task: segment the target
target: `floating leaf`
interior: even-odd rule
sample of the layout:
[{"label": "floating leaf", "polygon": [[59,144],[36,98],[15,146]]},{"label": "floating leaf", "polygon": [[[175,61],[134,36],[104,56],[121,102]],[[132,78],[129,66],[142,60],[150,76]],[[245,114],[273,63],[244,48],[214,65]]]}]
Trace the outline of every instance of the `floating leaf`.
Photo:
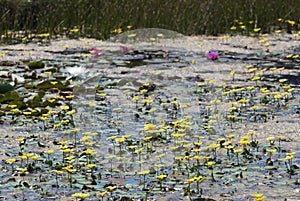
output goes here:
[{"label": "floating leaf", "polygon": [[14,88],[11,84],[7,83],[0,82],[0,94],[5,94],[6,93],[14,90]]},{"label": "floating leaf", "polygon": [[40,69],[45,67],[45,63],[42,61],[32,61],[34,62],[30,62],[28,65],[29,68],[33,70],[36,69]]}]

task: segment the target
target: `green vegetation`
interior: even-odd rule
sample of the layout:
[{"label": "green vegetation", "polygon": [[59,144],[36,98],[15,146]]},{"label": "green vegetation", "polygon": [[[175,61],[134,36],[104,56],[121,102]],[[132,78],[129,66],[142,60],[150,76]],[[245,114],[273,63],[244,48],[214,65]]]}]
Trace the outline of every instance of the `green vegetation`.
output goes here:
[{"label": "green vegetation", "polygon": [[[0,44],[24,43],[19,47],[5,46],[0,54],[0,122],[1,126],[0,199],[11,200],[169,200],[251,200],[255,201],[293,199],[299,195],[299,128],[299,61],[300,49],[296,47],[277,49],[277,41],[299,42],[300,1],[258,1],[175,0],[88,0],[69,1],[63,0],[0,0]],[[179,35],[160,29],[153,37],[148,29],[138,30],[149,27],[155,27],[173,30],[189,35],[200,34],[219,35],[223,42],[230,47],[230,34],[251,35],[254,43],[259,44],[257,49],[246,48],[245,53],[216,49],[217,58],[209,59],[204,52],[194,52],[183,49],[163,49],[155,46],[164,40],[169,41],[168,32],[172,37],[172,43]],[[122,46],[117,50],[104,46],[96,47],[91,38],[106,39],[111,37],[136,41],[130,47]],[[52,39],[64,37],[76,39],[83,37],[80,47],[67,43],[62,51],[43,50],[44,45],[51,45]],[[152,44],[150,50],[148,46],[137,47],[140,37]],[[36,43],[39,50],[28,48],[28,43]],[[132,28],[137,30],[126,34],[119,34]],[[49,53],[52,57],[44,57],[43,53]],[[213,41],[218,37],[210,37]],[[184,41],[187,46],[191,42]]]},{"label": "green vegetation", "polygon": [[[202,1],[190,0],[181,1],[167,0],[93,0],[86,1],[80,0],[75,1],[59,0],[34,0],[30,1],[20,0],[0,0],[0,22],[1,26],[0,35],[6,35],[10,33],[20,34],[27,38],[32,33],[50,33],[51,35],[64,34],[71,37],[85,36],[103,39],[109,38],[114,31],[117,32],[124,31],[133,28],[147,28],[151,27],[169,29],[188,35],[201,34],[215,35],[231,32],[230,27],[236,24],[235,20],[245,23],[237,25],[252,29],[257,27],[261,27],[263,32],[269,32],[276,29],[287,28],[288,33],[293,29],[299,30],[298,24],[300,16],[300,1],[260,0],[256,1],[207,0]],[[285,20],[291,20],[295,22],[293,25],[287,24]],[[282,21],[277,21],[278,18],[282,18]]]},{"label": "green vegetation", "polygon": [[[65,55],[49,59],[27,60],[23,58],[15,61],[4,61],[12,54],[20,54],[14,49],[2,54],[3,60],[1,64],[2,76],[0,88],[0,120],[2,128],[0,135],[3,142],[1,147],[2,153],[0,195],[6,200],[36,200],[40,199],[67,200],[161,200],[173,199],[186,200],[246,200],[256,201],[289,199],[298,196],[297,192],[289,190],[299,188],[299,160],[298,131],[300,106],[298,81],[290,78],[298,68],[299,56],[293,49],[277,50],[268,37],[260,35],[254,41],[261,46],[258,54],[237,54],[236,52],[220,51],[218,60],[208,60],[204,54],[170,50],[167,58],[161,50],[136,50],[134,45],[127,54],[122,54],[122,49],[114,51],[103,48],[101,55],[95,55],[94,50],[87,53],[83,48],[89,45],[91,39],[82,40],[82,47],[78,47],[71,57]],[[89,82],[84,86],[95,86],[92,94],[82,90],[75,75],[89,73],[85,66],[96,62],[106,72],[102,74],[93,83]],[[130,65],[135,55],[147,65]],[[178,77],[183,72],[197,71],[192,74]],[[269,42],[272,49],[263,52]],[[234,68],[223,67],[232,62]],[[109,68],[104,69],[107,62],[110,62]],[[216,65],[223,66],[217,72]],[[299,36],[294,36],[293,41],[297,41]],[[25,53],[32,50],[21,50]],[[101,64],[106,57],[106,62]]]}]

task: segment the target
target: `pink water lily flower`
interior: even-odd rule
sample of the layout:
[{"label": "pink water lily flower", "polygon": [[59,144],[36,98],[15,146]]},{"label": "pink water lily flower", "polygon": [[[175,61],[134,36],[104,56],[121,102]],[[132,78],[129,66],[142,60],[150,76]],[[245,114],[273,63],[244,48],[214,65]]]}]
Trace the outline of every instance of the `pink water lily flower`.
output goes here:
[{"label": "pink water lily flower", "polygon": [[129,47],[121,45],[120,48],[122,55],[129,53],[132,51]]},{"label": "pink water lily flower", "polygon": [[219,53],[216,51],[210,51],[207,55],[207,59],[210,60],[217,60],[219,56]]},{"label": "pink water lily flower", "polygon": [[95,56],[100,55],[101,54],[101,50],[100,50],[96,48],[92,48],[88,50],[90,51],[89,52]]}]

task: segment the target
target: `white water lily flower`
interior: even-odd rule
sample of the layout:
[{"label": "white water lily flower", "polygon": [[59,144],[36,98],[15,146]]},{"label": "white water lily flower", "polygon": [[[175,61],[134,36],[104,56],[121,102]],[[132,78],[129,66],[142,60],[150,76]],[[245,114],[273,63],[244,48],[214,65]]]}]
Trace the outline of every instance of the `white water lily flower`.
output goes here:
[{"label": "white water lily flower", "polygon": [[20,76],[16,74],[11,74],[12,82],[13,80],[14,84],[19,83],[24,83],[25,82],[25,78]]},{"label": "white water lily flower", "polygon": [[74,67],[68,67],[67,66],[66,71],[71,74],[71,77],[66,78],[69,79],[73,77],[81,77],[85,75],[85,74],[89,72],[88,71],[85,67],[81,66],[78,66]]}]

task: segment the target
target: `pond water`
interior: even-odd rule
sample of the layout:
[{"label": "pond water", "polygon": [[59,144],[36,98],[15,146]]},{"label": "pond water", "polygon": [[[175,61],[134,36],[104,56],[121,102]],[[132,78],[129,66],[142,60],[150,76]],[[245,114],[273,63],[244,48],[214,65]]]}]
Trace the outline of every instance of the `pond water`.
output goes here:
[{"label": "pond water", "polygon": [[[72,200],[76,197],[89,200],[254,200],[254,193],[263,194],[267,200],[299,200],[300,190],[298,178],[299,170],[299,129],[300,121],[299,70],[298,47],[291,47],[272,51],[265,51],[264,47],[243,51],[234,51],[229,43],[224,43],[221,49],[215,48],[211,49],[219,52],[219,59],[214,61],[206,59],[207,51],[203,51],[196,41],[171,31],[150,29],[127,33],[114,38],[99,46],[87,42],[88,48],[84,45],[61,49],[44,47],[37,58],[27,54],[36,50],[17,50],[10,47],[1,48],[5,55],[1,62],[1,120],[2,161],[0,165],[2,171],[0,188],[2,199],[53,200]],[[10,88],[10,74],[18,77],[14,79],[15,85]],[[17,57],[20,53],[29,56],[29,60]],[[91,47],[97,48],[98,53],[90,52]],[[17,159],[13,163],[8,160]]]}]

